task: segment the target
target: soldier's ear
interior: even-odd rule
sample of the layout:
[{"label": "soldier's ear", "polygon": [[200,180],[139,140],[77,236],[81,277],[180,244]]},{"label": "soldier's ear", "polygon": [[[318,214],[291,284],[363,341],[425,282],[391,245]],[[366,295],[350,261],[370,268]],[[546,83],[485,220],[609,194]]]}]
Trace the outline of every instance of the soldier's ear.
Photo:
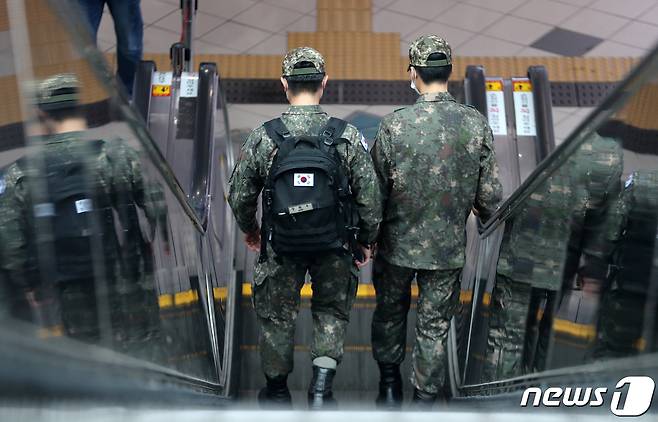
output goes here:
[{"label": "soldier's ear", "polygon": [[288,88],[288,82],[284,77],[280,77],[280,80],[284,90],[287,94]]},{"label": "soldier's ear", "polygon": [[322,86],[321,84],[323,91],[326,87],[326,85],[328,81],[328,75],[324,74],[326,75],[324,76],[322,82]]}]

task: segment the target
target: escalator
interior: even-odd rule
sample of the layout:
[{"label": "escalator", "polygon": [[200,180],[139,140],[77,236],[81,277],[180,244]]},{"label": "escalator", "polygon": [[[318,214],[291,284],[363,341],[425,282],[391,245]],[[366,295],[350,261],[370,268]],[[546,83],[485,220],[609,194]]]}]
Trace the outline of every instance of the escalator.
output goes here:
[{"label": "escalator", "polygon": [[[658,374],[655,319],[658,311],[655,301],[657,281],[655,245],[656,229],[653,196],[656,191],[656,126],[645,117],[653,114],[658,103],[657,89],[658,51],[654,50],[606,100],[513,192],[490,221],[480,229],[478,254],[473,256],[472,301],[461,301],[461,310],[453,321],[449,339],[451,388],[454,401],[476,407],[520,409],[525,395],[530,407],[575,407],[592,411],[597,405],[586,400],[574,405],[572,392],[599,387],[604,391],[599,407],[616,415],[632,415],[635,404],[625,407],[618,399],[627,393],[627,403],[631,403],[628,375],[655,378]],[[557,400],[547,399],[545,392],[555,386]],[[648,398],[639,408],[655,412]],[[655,386],[648,380],[649,396]]]},{"label": "escalator", "polygon": [[[89,128],[78,135],[82,142],[99,139],[128,151],[131,179],[127,181],[132,197],[130,205],[111,206],[113,224],[122,253],[120,260],[112,261],[92,250],[94,273],[89,275],[100,334],[98,340],[75,337],[76,324],[62,316],[62,295],[47,293],[60,287],[50,285],[44,273],[28,292],[14,283],[19,272],[5,269],[1,282],[3,342],[0,348],[4,397],[75,397],[99,399],[111,397],[117,402],[151,400],[163,403],[201,403],[217,405],[237,394],[237,358],[235,337],[240,293],[233,265],[235,226],[224,196],[233,162],[226,109],[216,65],[204,62],[197,72],[189,72],[189,57],[181,56],[167,104],[151,102],[151,74],[145,82],[143,70],[138,77],[134,108],[129,105],[107,69],[104,56],[91,45],[86,26],[76,7],[66,2],[9,2],[7,6],[12,42],[10,54],[17,72],[6,81],[26,101],[12,103],[13,112],[2,116],[5,125],[22,126],[24,135],[16,147],[3,151],[2,156],[8,167],[19,157],[35,157],[42,146],[40,137],[43,133],[31,90],[32,82],[53,74],[73,73],[80,82],[80,103],[69,115],[84,117]],[[55,259],[60,250],[37,250],[38,263]],[[109,199],[113,202],[122,179],[113,179]],[[55,43],[60,56],[42,56],[43,48],[52,48]],[[29,218],[20,230],[33,234]],[[134,255],[127,254],[135,242],[139,245]],[[113,169],[127,164],[110,161]],[[39,236],[51,236],[47,230]]]},{"label": "escalator", "polygon": [[[2,137],[18,125],[24,128],[22,141],[0,152],[3,168],[39,145],[30,82],[56,72],[75,72],[83,83],[80,111],[93,123],[84,136],[90,139],[120,137],[136,154],[144,185],[153,189],[165,212],[154,221],[141,209],[136,213],[150,262],[135,285],[115,285],[104,279],[94,280],[103,335],[94,344],[66,337],[53,321],[57,303],[38,300],[13,307],[25,293],[6,288],[8,273],[0,273],[0,396],[8,403],[28,404],[34,407],[86,402],[108,406],[201,407],[235,406],[240,393],[249,400],[264,381],[258,365],[257,327],[249,299],[250,257],[236,249],[236,228],[224,198],[233,160],[221,80],[214,64],[201,64],[193,70],[184,50],[175,50],[172,74],[145,62],[140,70],[133,109],[119,91],[102,55],[92,47],[76,13],[66,2],[8,2],[15,73],[7,81],[18,99],[11,113],[2,113]],[[500,410],[519,411],[526,388],[535,388],[528,407],[551,386],[606,388],[604,411],[609,411],[615,391],[628,391],[616,384],[628,375],[658,377],[656,328],[658,277],[655,242],[658,181],[655,113],[658,108],[658,50],[652,52],[603,104],[562,144],[553,151],[550,121],[535,113],[535,134],[520,138],[511,117],[506,121],[507,133],[496,139],[497,157],[506,171],[506,201],[486,226],[469,226],[468,263],[462,278],[460,309],[451,326],[448,344],[451,407],[464,412]],[[346,341],[346,355],[334,384],[341,406],[371,409],[379,374],[371,357],[369,333],[374,300],[369,272],[363,274]],[[299,401],[311,375],[306,346],[310,337],[309,287],[305,287],[298,325],[295,370],[290,381]],[[525,80],[500,81],[502,97],[512,109],[515,81],[521,93],[533,86],[535,112],[546,103],[545,77],[535,68]],[[488,114],[487,80],[481,68],[468,71],[466,101]],[[598,283],[599,291],[580,289],[587,300],[569,321],[574,285],[569,281],[591,264],[598,264],[598,277],[580,275],[579,283]],[[622,173],[602,181],[611,156],[592,156],[600,142],[616,146]],[[523,316],[504,320],[502,311],[521,292],[528,292],[518,302]],[[62,59],[39,54],[56,42]],[[584,330],[577,317],[587,312],[595,317]],[[609,331],[605,316],[623,317]],[[578,339],[587,339],[588,349],[580,353]],[[412,341],[413,313],[409,322],[408,345]],[[584,309],[588,303],[607,312]],[[503,283],[513,283],[514,289],[502,290]],[[126,241],[126,227],[116,227]],[[402,370],[409,374],[409,358]],[[54,41],[43,34],[58,34]]]},{"label": "escalator", "polygon": [[[475,108],[487,117],[494,129],[494,145],[505,197],[509,197],[555,147],[552,125],[552,112],[548,76],[544,67],[530,67],[526,75],[508,80],[487,77],[482,66],[470,66],[465,73],[464,93],[455,93],[455,98],[465,98],[465,103]],[[334,382],[340,398],[342,394],[348,403],[373,403],[378,388],[379,370],[372,356],[370,327],[375,306],[375,293],[372,281],[372,268],[370,264],[360,271],[357,299],[352,310],[345,343],[345,354]],[[238,242],[239,257],[237,269],[244,274],[246,296],[243,300],[242,313],[241,351],[242,363],[240,386],[241,393],[247,397],[254,397],[263,384],[258,346],[258,324],[250,300],[251,284],[255,253],[249,252],[243,242]],[[312,336],[310,301],[313,292],[309,276],[302,290],[302,301],[296,331],[294,371],[289,377],[290,389],[301,392],[305,390],[310,379],[309,346]],[[477,218],[471,214],[467,227],[467,261],[463,271],[460,298],[464,304],[472,297],[479,245]],[[415,282],[412,286],[412,303],[407,326],[407,357],[411,355],[416,315],[415,300],[419,294]],[[377,119],[361,119],[357,117],[351,122],[364,133],[376,134]],[[403,373],[411,373],[411,359],[407,358],[402,365]],[[491,92],[490,86],[499,83],[500,91]],[[405,390],[409,391],[413,388],[405,377]]]}]

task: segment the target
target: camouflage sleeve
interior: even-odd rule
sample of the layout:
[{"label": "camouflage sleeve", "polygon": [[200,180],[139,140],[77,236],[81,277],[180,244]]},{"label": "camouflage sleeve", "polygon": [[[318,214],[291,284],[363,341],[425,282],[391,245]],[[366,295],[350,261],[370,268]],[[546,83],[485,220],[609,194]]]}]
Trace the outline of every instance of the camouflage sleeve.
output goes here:
[{"label": "camouflage sleeve", "polygon": [[382,206],[386,210],[386,204],[393,184],[392,179],[392,173],[393,167],[391,138],[386,119],[381,122],[375,138],[375,142],[370,153],[372,158],[382,198]]},{"label": "camouflage sleeve", "polygon": [[261,167],[262,162],[267,160],[268,153],[264,147],[262,139],[266,135],[264,130],[261,126],[252,132],[242,146],[240,154],[229,181],[229,192],[228,201],[240,228],[245,233],[252,233],[259,230],[259,225],[256,218],[258,203],[258,197],[264,187],[264,171]]},{"label": "camouflage sleeve", "polygon": [[15,163],[7,171],[2,182],[4,192],[0,196],[0,237],[2,244],[1,250],[2,254],[0,261],[3,270],[7,272],[11,281],[15,285],[29,288],[32,284],[28,275],[28,241],[26,213],[26,196],[25,187],[22,181],[22,172]]},{"label": "camouflage sleeve", "polygon": [[159,183],[145,180],[140,158],[137,151],[132,148],[122,140],[116,139],[110,143],[110,154],[113,158],[112,163],[113,183],[116,189],[120,191],[130,192],[130,201],[142,209],[151,226],[154,227],[159,223],[162,228],[166,228],[166,222],[167,208],[162,187]]},{"label": "camouflage sleeve", "polygon": [[483,126],[483,139],[480,156],[480,171],[475,202],[474,206],[477,210],[482,221],[486,221],[496,210],[502,198],[502,187],[498,178],[498,168],[493,147],[493,135],[490,126],[485,122]]},{"label": "camouflage sleeve", "polygon": [[[582,249],[585,265],[581,272],[582,276],[601,280],[605,279],[615,244],[620,234],[622,224],[624,204],[619,202],[621,193],[621,179],[623,171],[622,151],[618,144],[616,149],[606,154],[608,157],[602,166],[604,173],[600,171],[590,171],[592,179],[589,184],[589,205],[586,211],[582,237],[583,241]],[[598,163],[590,163],[594,166]]]},{"label": "camouflage sleeve", "polygon": [[135,150],[130,149],[128,153],[132,184],[132,190],[135,194],[135,202],[144,212],[147,218],[151,224],[158,223],[163,223],[166,219],[167,211],[167,207],[162,186],[159,182],[145,180],[142,166],[138,155]]},{"label": "camouflage sleeve", "polygon": [[381,195],[375,171],[371,157],[368,153],[363,135],[355,128],[350,126],[346,132],[350,141],[352,153],[348,155],[348,162],[350,174],[350,185],[360,217],[360,229],[358,241],[362,244],[368,245],[376,240],[379,224],[382,218],[382,206]]}]

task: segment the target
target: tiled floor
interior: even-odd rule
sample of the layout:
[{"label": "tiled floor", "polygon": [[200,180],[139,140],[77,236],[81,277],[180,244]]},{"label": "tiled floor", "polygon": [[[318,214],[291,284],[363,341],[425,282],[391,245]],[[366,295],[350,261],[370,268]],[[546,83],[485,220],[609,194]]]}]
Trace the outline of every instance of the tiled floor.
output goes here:
[{"label": "tiled floor", "polygon": [[[401,33],[401,53],[406,54],[408,44],[419,34],[431,32],[444,36],[452,45],[456,54],[468,56],[479,55],[552,55],[560,46],[549,46],[548,50],[531,47],[533,43],[557,27],[596,37],[601,40],[588,51],[585,55],[616,56],[642,56],[658,41],[658,0],[473,0],[372,0],[373,26],[375,31],[396,31]],[[315,31],[316,0],[201,0],[199,4],[196,34],[198,51],[205,53],[230,54],[284,54],[287,46],[286,33],[290,31]],[[141,0],[145,26],[145,51],[152,53],[167,52],[170,44],[179,39],[180,15],[179,0]],[[108,52],[114,49],[115,39],[110,16],[106,13],[99,32],[99,46]]]}]

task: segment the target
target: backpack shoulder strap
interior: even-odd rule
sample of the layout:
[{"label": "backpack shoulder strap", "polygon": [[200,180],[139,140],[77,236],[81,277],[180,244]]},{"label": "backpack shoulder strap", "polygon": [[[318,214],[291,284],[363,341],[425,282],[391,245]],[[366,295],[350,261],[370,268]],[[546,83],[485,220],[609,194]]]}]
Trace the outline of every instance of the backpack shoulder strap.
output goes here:
[{"label": "backpack shoulder strap", "polygon": [[265,123],[264,127],[268,136],[274,141],[278,148],[281,148],[283,142],[293,137],[292,136],[287,128],[281,119],[282,118],[275,118]]},{"label": "backpack shoulder strap", "polygon": [[326,125],[322,131],[320,135],[320,139],[325,145],[329,146],[342,142],[338,142],[343,134],[346,128],[348,123],[344,120],[335,117],[331,117]]}]

